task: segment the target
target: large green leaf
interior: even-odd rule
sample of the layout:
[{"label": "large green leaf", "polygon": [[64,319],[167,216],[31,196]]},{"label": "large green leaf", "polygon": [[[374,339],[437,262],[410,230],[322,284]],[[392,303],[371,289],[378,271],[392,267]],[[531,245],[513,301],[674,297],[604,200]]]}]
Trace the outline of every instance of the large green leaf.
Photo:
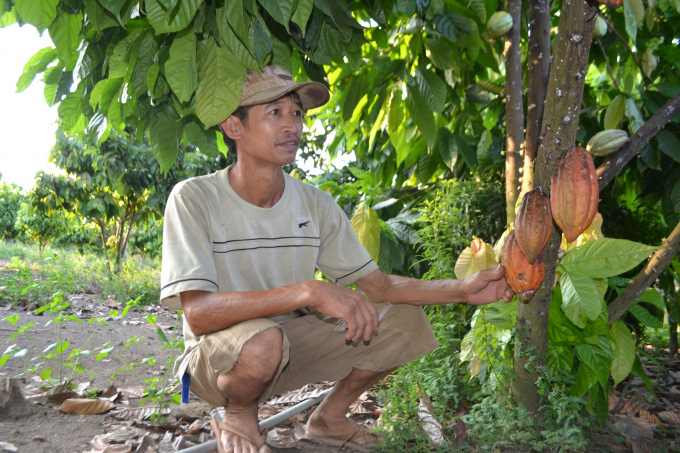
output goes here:
[{"label": "large green leaf", "polygon": [[311,15],[313,8],[314,0],[298,0],[297,7],[291,19],[293,22],[299,26],[304,36],[306,31],[307,23]]},{"label": "large green leaf", "polygon": [[109,78],[123,78],[126,74],[130,65],[130,57],[131,51],[137,40],[144,30],[138,29],[133,31],[116,45],[109,61]]},{"label": "large green leaf", "polygon": [[438,139],[437,146],[441,159],[452,172],[457,161],[458,153],[458,148],[454,135],[446,128],[440,127],[438,131]]},{"label": "large green leaf", "polygon": [[273,43],[267,31],[260,20],[256,20],[253,27],[251,27],[252,39],[255,57],[260,65],[264,65],[269,57],[273,47]]},{"label": "large green leaf", "polygon": [[631,39],[634,44],[636,40],[638,24],[636,16],[632,6],[631,5],[631,0],[624,0],[624,8],[625,28],[628,35]]},{"label": "large green leaf", "polygon": [[294,0],[257,0],[258,2],[273,18],[287,29],[292,15],[294,6]]},{"label": "large green leaf", "polygon": [[594,373],[598,381],[603,388],[607,388],[608,379],[611,366],[614,356],[615,346],[613,342],[604,336],[599,336],[599,345],[583,344],[574,346],[580,360],[587,365],[590,370]]},{"label": "large green leaf", "polygon": [[639,322],[648,327],[655,328],[661,328],[663,325],[662,321],[655,317],[651,314],[645,308],[638,304],[631,307],[627,312],[631,313]]},{"label": "large green leaf", "polygon": [[613,99],[607,107],[604,118],[604,129],[617,129],[623,117],[625,110],[626,96],[619,94]]},{"label": "large green leaf", "polygon": [[466,34],[470,33],[472,26],[469,19],[463,16],[444,10],[434,17],[433,21],[438,31],[450,41],[455,42],[461,34]]},{"label": "large green leaf", "polygon": [[602,310],[603,302],[592,279],[577,271],[568,272],[564,271],[560,279],[560,285],[562,293],[562,309],[567,318],[576,325],[581,328],[585,327],[585,320],[596,320]]},{"label": "large green leaf", "polygon": [[[218,8],[216,12],[218,25],[219,27],[225,18],[235,34],[242,43],[249,43],[249,22],[244,14],[243,4],[242,0],[235,0],[231,1],[227,1],[223,7]],[[220,27],[220,31],[222,39],[225,39],[224,34],[229,32],[225,27]]]},{"label": "large green leaf", "polygon": [[159,163],[162,171],[167,172],[174,164],[177,158],[179,150],[179,141],[182,137],[183,131],[182,125],[178,116],[170,104],[167,103],[151,111],[149,119],[149,138],[153,153]]},{"label": "large green leaf", "polygon": [[573,355],[572,348],[568,346],[561,346],[548,344],[546,355],[546,367],[551,373],[557,375],[564,373],[571,374],[573,365]]},{"label": "large green leaf", "polygon": [[421,154],[420,155],[415,172],[418,181],[424,184],[428,183],[434,174],[440,162],[439,154],[431,149],[428,149]]},{"label": "large green leaf", "polygon": [[52,24],[49,28],[49,34],[62,60],[68,60],[79,45],[81,41],[80,33],[82,28],[82,13],[77,14],[69,14],[64,12],[58,15]]},{"label": "large green leaf", "polygon": [[78,121],[82,115],[83,111],[82,105],[83,101],[83,94],[84,88],[81,84],[77,90],[69,93],[60,103],[58,109],[59,118],[60,118],[62,122],[61,127],[68,132]]},{"label": "large green leaf", "polygon": [[16,10],[23,21],[32,25],[33,25],[41,32],[50,26],[57,16],[57,12],[56,7],[60,0],[16,0],[15,4]]},{"label": "large green leaf", "polygon": [[160,0],[146,0],[145,5],[148,19],[157,34],[175,32],[184,29],[193,19],[198,9],[204,2],[204,0],[186,0],[178,1],[174,8],[166,9]]},{"label": "large green leaf", "polygon": [[212,157],[217,157],[218,153],[218,149],[215,132],[211,129],[205,130],[196,119],[186,124],[184,128],[188,139],[190,143],[199,148],[202,153]]},{"label": "large green leaf", "polygon": [[403,257],[394,233],[392,230],[384,221],[380,220],[381,235],[380,236],[380,249],[378,265],[384,273],[390,274],[394,269],[401,270],[402,266]]},{"label": "large green leaf", "polygon": [[429,148],[433,150],[437,137],[437,131],[433,114],[427,107],[426,103],[420,94],[419,90],[414,85],[407,85],[408,93],[407,100],[410,113]]},{"label": "large green leaf", "polygon": [[619,319],[612,326],[612,332],[616,348],[611,367],[611,374],[614,379],[614,387],[628,376],[632,370],[635,359],[635,342],[630,332],[623,321]]},{"label": "large green leaf", "polygon": [[445,82],[435,73],[428,69],[418,67],[416,74],[417,74],[416,81],[422,97],[427,103],[428,108],[435,112],[439,113],[445,108],[447,97],[447,87]]},{"label": "large green leaf", "polygon": [[130,76],[129,84],[134,94],[139,96],[147,92],[147,77],[157,52],[157,45],[153,35],[151,32],[146,32],[141,39],[140,46],[135,65]]},{"label": "large green leaf", "polygon": [[380,247],[381,229],[379,219],[376,211],[362,202],[357,207],[351,219],[352,226],[359,240],[369,253],[373,260],[377,263],[379,262]]},{"label": "large green leaf", "polygon": [[198,72],[196,56],[196,35],[190,30],[177,34],[174,39],[169,51],[169,58],[165,66],[165,72],[167,81],[173,91],[181,102],[188,102],[198,85]]},{"label": "large green leaf", "polygon": [[221,47],[213,45],[203,58],[196,95],[196,114],[206,127],[214,126],[222,122],[237,108],[240,97],[241,88],[244,80],[246,70],[233,56],[229,51]]},{"label": "large green leaf", "polygon": [[45,47],[34,54],[24,66],[22,75],[19,78],[17,82],[17,88],[16,92],[21,92],[29,87],[37,74],[45,71],[50,64],[57,59],[58,55],[57,50],[51,47]]},{"label": "large green leaf", "polygon": [[622,239],[603,238],[588,242],[576,248],[569,250],[559,263],[569,272],[578,271],[592,278],[605,278],[621,274],[633,268],[648,257],[659,248]]},{"label": "large green leaf", "polygon": [[659,149],[665,154],[674,160],[678,163],[680,163],[680,142],[674,134],[667,130],[660,130],[655,137],[656,141],[657,139]]}]

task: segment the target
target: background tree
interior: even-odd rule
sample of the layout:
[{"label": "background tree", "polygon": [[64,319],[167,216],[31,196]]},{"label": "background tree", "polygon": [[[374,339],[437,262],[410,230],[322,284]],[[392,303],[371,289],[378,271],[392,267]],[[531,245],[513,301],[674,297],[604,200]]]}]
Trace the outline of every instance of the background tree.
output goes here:
[{"label": "background tree", "polygon": [[18,214],[25,197],[20,187],[13,183],[9,184],[0,180],[0,236],[6,239],[16,239],[20,237],[21,231],[18,227],[17,222]]}]

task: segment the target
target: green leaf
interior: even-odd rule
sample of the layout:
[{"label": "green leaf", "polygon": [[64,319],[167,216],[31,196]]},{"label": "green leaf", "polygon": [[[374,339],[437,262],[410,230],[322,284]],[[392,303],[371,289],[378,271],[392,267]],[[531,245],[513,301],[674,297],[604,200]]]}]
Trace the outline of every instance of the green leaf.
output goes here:
[{"label": "green leaf", "polygon": [[273,47],[273,43],[266,30],[264,29],[260,20],[256,20],[253,29],[253,40],[255,57],[260,65],[264,65],[266,62]]},{"label": "green leaf", "polygon": [[623,321],[618,319],[612,327],[612,332],[616,348],[611,367],[611,374],[614,379],[614,386],[617,385],[631,373],[635,359],[635,342],[630,332]]},{"label": "green leaf", "polygon": [[428,149],[420,155],[417,166],[415,172],[417,179],[424,184],[428,183],[437,169],[440,160],[439,158],[439,154],[429,149]]},{"label": "green leaf", "polygon": [[190,143],[199,148],[200,152],[211,157],[218,157],[218,149],[215,131],[211,129],[206,130],[201,127],[198,121],[194,120],[186,124],[184,128],[188,139]]},{"label": "green leaf", "polygon": [[[145,32],[141,40],[139,50],[135,64],[129,80],[129,84],[133,92],[137,97],[147,92],[147,77],[154,61],[158,47],[153,35],[151,32]],[[152,84],[155,86],[155,77]]]},{"label": "green leaf", "polygon": [[320,34],[316,50],[315,51],[315,55],[322,55],[330,59],[335,58],[341,58],[346,53],[342,36],[338,30],[330,26],[324,21]]},{"label": "green leaf", "polygon": [[33,25],[42,33],[42,31],[50,26],[57,16],[56,7],[60,0],[16,0],[15,5],[17,12],[23,21]]},{"label": "green leaf", "polygon": [[62,60],[68,60],[70,56],[78,47],[81,41],[80,33],[82,28],[82,12],[76,15],[70,14],[64,12],[58,15],[49,29],[49,33],[53,43],[57,49]]},{"label": "green leaf", "polygon": [[169,342],[166,336],[160,326],[157,326],[157,335],[160,341],[166,344],[170,343]]},{"label": "green leaf", "polygon": [[580,362],[578,370],[575,378],[575,382],[571,389],[570,394],[571,396],[575,396],[581,398],[585,395],[592,386],[597,384],[598,380],[596,374],[584,362]]},{"label": "green leaf", "polygon": [[238,105],[242,85],[245,78],[246,69],[237,61],[229,51],[220,47],[213,45],[203,59],[199,77],[199,82],[196,94],[196,114],[206,127],[217,125],[223,121],[234,112]]},{"label": "green leaf", "polygon": [[444,108],[446,104],[447,94],[447,85],[437,74],[428,69],[421,68],[419,67],[416,72],[416,81],[422,97],[427,103],[428,108],[435,112],[440,113]]},{"label": "green leaf", "polygon": [[680,142],[674,134],[667,130],[660,130],[655,137],[658,144],[659,149],[666,155],[674,160],[678,163],[680,163]]},{"label": "green leaf", "polygon": [[646,245],[622,239],[602,238],[597,240],[588,242],[576,248],[569,250],[560,262],[567,272],[579,271],[592,278],[605,278],[621,274],[633,268],[646,259],[660,247]]},{"label": "green leaf", "polygon": [[401,270],[403,258],[396,238],[394,233],[387,223],[379,219],[381,231],[379,259],[378,264],[382,271],[387,274],[391,274],[394,269]]},{"label": "green leaf", "polygon": [[145,0],[145,6],[148,19],[151,25],[158,34],[176,32],[182,30],[191,22],[199,8],[204,2],[204,0],[186,0],[178,1],[174,8],[167,10],[159,0]]},{"label": "green leaf", "polygon": [[[18,15],[14,6],[8,11],[0,13],[0,28],[4,28],[14,24],[18,22]],[[5,362],[0,361],[0,366]]]},{"label": "green leaf", "polygon": [[655,328],[661,328],[663,325],[663,323],[651,314],[645,308],[640,305],[636,304],[631,307],[627,312],[631,313],[639,322],[648,327]]},{"label": "green leaf", "polygon": [[438,139],[437,146],[441,159],[452,172],[457,161],[458,153],[458,148],[453,134],[446,128],[440,127],[438,131]]},{"label": "green leaf", "polygon": [[615,346],[612,341],[603,336],[599,336],[599,345],[583,344],[574,346],[580,360],[587,365],[590,370],[594,373],[598,381],[603,388],[607,388],[607,384],[612,361],[613,361]]},{"label": "green leaf", "polygon": [[2,319],[2,321],[6,321],[13,325],[14,325],[20,320],[20,316],[16,313]]},{"label": "green leaf", "polygon": [[140,36],[144,30],[139,29],[133,31],[116,45],[109,61],[109,78],[123,78],[126,74],[128,70],[128,66],[130,65],[130,53],[136,41]]},{"label": "green leaf", "polygon": [[636,15],[631,6],[631,0],[624,0],[624,8],[625,28],[628,35],[631,39],[634,44],[636,40],[638,24],[637,20]]},{"label": "green leaf", "polygon": [[441,34],[451,42],[455,42],[458,38],[460,34],[469,34],[473,28],[468,18],[445,10],[433,17],[433,21],[436,28]]},{"label": "green leaf", "polygon": [[562,309],[567,318],[577,326],[581,328],[585,327],[584,318],[588,320],[593,320],[597,319],[601,311],[604,303],[599,294],[593,281],[585,275],[576,271],[569,272],[565,271],[560,278],[560,286],[562,294]]},{"label": "green leaf", "polygon": [[[247,44],[249,43],[249,22],[244,14],[243,4],[242,0],[226,1],[224,6],[217,9],[217,20],[222,39],[226,39],[224,35],[228,30],[224,27],[220,27],[224,17],[233,31],[240,41]],[[248,50],[252,52],[252,48]]]},{"label": "green leaf", "polygon": [[186,32],[178,33],[175,37],[169,51],[169,58],[165,66],[165,72],[167,81],[173,91],[181,102],[188,102],[196,89],[198,85],[198,70],[196,58],[196,35],[188,28]]},{"label": "green leaf", "polygon": [[359,240],[369,253],[373,260],[377,263],[379,262],[380,247],[381,229],[378,217],[376,211],[362,202],[357,207],[351,219],[351,224]]},{"label": "green leaf", "polygon": [[57,50],[51,47],[47,47],[40,50],[34,54],[24,66],[22,75],[19,78],[17,82],[17,93],[21,92],[28,88],[37,74],[45,71],[50,64],[57,59],[58,55]]},{"label": "green leaf", "polygon": [[666,310],[666,305],[662,296],[657,289],[653,288],[649,288],[638,298],[638,302],[644,302],[649,303],[657,308],[662,311]]},{"label": "green leaf", "polygon": [[425,46],[429,52],[431,60],[435,67],[445,70],[450,69],[458,69],[458,55],[456,55],[455,50],[448,40],[440,38],[429,38],[425,40]]},{"label": "green leaf", "polygon": [[632,132],[634,133],[644,124],[644,120],[638,108],[633,99],[627,97],[625,104],[625,114],[630,122],[630,127]]},{"label": "green leaf", "polygon": [[552,345],[549,343],[547,348],[546,361],[546,366],[550,372],[558,375],[562,373],[570,374],[573,366],[573,353],[571,347],[567,346]]},{"label": "green leaf", "polygon": [[294,4],[294,0],[257,0],[260,5],[267,11],[272,18],[281,24],[287,29],[293,12]]},{"label": "green leaf", "polygon": [[483,0],[470,0],[468,6],[470,9],[476,13],[480,23],[485,25],[487,22],[487,15],[486,6]]},{"label": "green leaf", "polygon": [[79,120],[83,113],[82,102],[83,104],[83,93],[84,89],[82,85],[77,88],[77,90],[70,93],[60,102],[58,109],[58,113],[59,117],[62,121],[62,128],[67,131],[71,129]]},{"label": "green leaf", "polygon": [[291,19],[293,22],[299,26],[304,36],[306,32],[307,23],[311,15],[313,8],[314,0],[298,0],[298,4],[296,9]]},{"label": "green leaf", "polygon": [[149,122],[149,134],[152,150],[163,172],[167,172],[175,163],[177,158],[179,147],[179,141],[183,134],[183,129],[179,118],[173,108],[171,104],[167,103],[151,111]]},{"label": "green leaf", "polygon": [[57,345],[55,352],[57,354],[61,354],[68,349],[71,343],[68,341],[63,341]]},{"label": "green leaf", "polygon": [[605,113],[604,120],[604,129],[617,129],[623,117],[625,110],[626,96],[619,94],[609,104]]},{"label": "green leaf", "polygon": [[426,103],[423,99],[418,89],[412,85],[407,84],[407,88],[408,94],[407,99],[409,110],[428,147],[433,150],[437,137],[437,131],[433,114],[427,107]]}]

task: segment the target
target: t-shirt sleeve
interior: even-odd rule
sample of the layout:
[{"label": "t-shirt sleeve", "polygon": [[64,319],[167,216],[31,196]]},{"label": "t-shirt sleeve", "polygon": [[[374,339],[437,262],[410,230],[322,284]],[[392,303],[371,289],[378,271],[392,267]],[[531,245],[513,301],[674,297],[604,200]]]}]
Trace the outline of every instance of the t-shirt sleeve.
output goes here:
[{"label": "t-shirt sleeve", "polygon": [[373,260],[356,235],[349,220],[344,212],[330,196],[326,195],[328,199],[326,218],[321,227],[321,245],[317,262],[318,269],[326,276],[342,286],[346,286],[369,275],[379,268]]},{"label": "t-shirt sleeve", "polygon": [[161,302],[170,308],[181,309],[179,294],[184,291],[195,290],[214,292],[218,291],[217,274],[213,258],[212,243],[210,232],[210,218],[206,201],[195,191],[190,190],[186,185],[180,184],[172,192],[166,205],[163,236],[161,283]]}]

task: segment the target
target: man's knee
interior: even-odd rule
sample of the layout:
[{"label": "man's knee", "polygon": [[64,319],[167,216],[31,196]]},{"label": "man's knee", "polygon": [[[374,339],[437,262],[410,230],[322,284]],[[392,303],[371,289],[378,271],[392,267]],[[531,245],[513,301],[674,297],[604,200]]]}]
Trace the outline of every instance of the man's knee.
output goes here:
[{"label": "man's knee", "polygon": [[282,346],[283,338],[281,330],[277,327],[270,327],[249,339],[243,346],[239,355],[237,363],[233,368],[239,372],[244,373],[255,379],[261,379],[266,382],[273,378],[280,365],[282,358]]}]

